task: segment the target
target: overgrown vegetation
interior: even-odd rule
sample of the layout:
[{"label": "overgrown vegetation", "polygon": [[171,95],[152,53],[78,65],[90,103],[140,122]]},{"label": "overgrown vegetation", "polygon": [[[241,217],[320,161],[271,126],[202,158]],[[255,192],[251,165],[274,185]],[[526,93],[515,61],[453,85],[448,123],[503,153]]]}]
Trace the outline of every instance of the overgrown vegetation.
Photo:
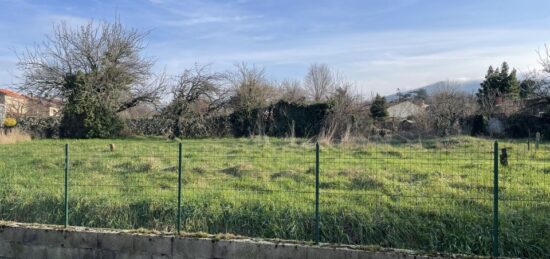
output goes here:
[{"label": "overgrown vegetation", "polygon": [[[370,99],[356,93],[354,84],[326,64],[313,63],[301,80],[287,79],[277,82],[270,80],[263,68],[243,62],[226,71],[212,71],[209,65],[196,65],[176,75],[155,74],[151,71],[154,63],[150,58],[143,57],[144,43],[147,33],[123,26],[119,21],[110,22],[88,23],[79,27],[70,27],[63,23],[54,26],[53,33],[41,44],[22,53],[19,60],[23,80],[20,90],[31,97],[62,105],[62,115],[58,124],[30,119],[28,123],[21,123],[21,128],[37,136],[57,136],[75,138],[104,138],[135,135],[161,135],[172,138],[236,136],[294,136],[315,138],[326,143],[345,143],[351,140],[396,135],[408,138],[457,135],[464,134],[498,137],[531,137],[538,131],[548,128],[544,118],[549,112],[550,95],[548,77],[550,70],[550,52],[540,54],[541,70],[525,76],[523,81],[518,80],[515,70],[505,62],[497,69],[490,66],[477,94],[473,95],[460,91],[454,82],[444,82],[439,90],[428,93],[424,88],[397,94],[397,99],[387,103],[385,98],[377,94]],[[400,108],[405,115],[389,114],[387,108],[405,101],[412,102]],[[525,121],[538,121],[544,124],[520,124]]]},{"label": "overgrown vegetation", "polygon": [[[492,205],[492,142],[485,139],[462,137],[426,140],[415,142],[392,141],[321,146],[321,237],[323,242],[382,245],[389,247],[488,255],[491,249]],[[256,138],[183,140],[183,230],[193,232],[232,233],[255,237],[312,240],[314,227],[314,144],[303,139]],[[69,204],[71,225],[128,229],[174,230],[177,200],[177,142],[156,139],[126,139],[122,140],[70,140]],[[550,230],[549,178],[550,164],[547,160],[550,152],[546,143],[538,150],[528,150],[525,142],[500,142],[501,147],[507,147],[510,165],[501,168],[501,255],[516,257],[544,257],[550,253]],[[65,140],[37,140],[0,146],[0,171],[0,219],[16,221],[63,224],[63,148]],[[115,144],[113,152],[108,144]]]}]

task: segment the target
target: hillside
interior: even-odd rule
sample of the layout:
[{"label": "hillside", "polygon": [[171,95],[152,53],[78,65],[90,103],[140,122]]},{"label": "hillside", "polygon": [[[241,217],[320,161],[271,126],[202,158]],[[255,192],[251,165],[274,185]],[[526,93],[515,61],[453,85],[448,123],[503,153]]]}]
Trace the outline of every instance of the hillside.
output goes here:
[{"label": "hillside", "polygon": [[[464,92],[473,94],[476,93],[480,86],[481,80],[458,80],[456,81],[451,81],[457,83],[457,89]],[[435,83],[434,83],[421,87],[403,91],[403,94],[409,93],[417,90],[424,89],[430,94],[445,86],[446,81],[440,81]],[[387,95],[386,98],[389,102],[397,99],[397,94]]]}]

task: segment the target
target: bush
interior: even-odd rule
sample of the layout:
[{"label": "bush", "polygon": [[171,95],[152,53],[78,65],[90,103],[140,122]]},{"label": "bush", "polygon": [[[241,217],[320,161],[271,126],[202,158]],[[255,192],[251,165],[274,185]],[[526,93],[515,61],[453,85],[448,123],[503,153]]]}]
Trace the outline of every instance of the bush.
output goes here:
[{"label": "bush", "polygon": [[524,113],[518,113],[510,116],[506,119],[505,123],[505,132],[508,137],[516,138],[535,137],[536,132],[540,132],[544,137],[550,136],[550,115],[536,116]]},{"label": "bush", "polygon": [[6,118],[3,123],[3,126],[7,128],[11,128],[16,126],[17,124],[17,123],[16,119],[12,118]]},{"label": "bush", "polygon": [[[161,136],[174,136],[174,120],[160,116],[155,116],[150,118],[131,119],[125,120],[125,131],[132,135]],[[218,117],[214,117],[206,118],[204,122],[199,125],[186,121],[180,125],[180,129],[181,135],[175,137],[218,137],[230,135],[230,127],[227,116],[220,116]]]},{"label": "bush", "polygon": [[72,138],[105,138],[119,136],[125,125],[115,112],[113,112],[106,108],[96,105],[91,105],[89,106],[78,107],[73,110],[74,106],[64,110],[59,131],[61,137]]},{"label": "bush", "polygon": [[283,137],[288,137],[293,131],[295,137],[305,137],[318,135],[321,130],[324,121],[330,110],[330,106],[325,103],[305,104],[295,103],[291,103],[284,101],[280,101],[265,108],[255,109],[249,112],[243,111],[237,111],[231,114],[229,118],[233,135],[237,137],[247,136],[255,134],[265,134],[270,136]]},{"label": "bush", "polygon": [[24,132],[34,137],[51,138],[59,137],[60,117],[43,117],[45,118],[28,117],[19,119],[18,128]]},{"label": "bush", "polygon": [[171,120],[166,119],[159,116],[149,118],[129,119],[125,121],[126,128],[131,134],[138,135],[163,136],[171,134],[171,130],[172,124]]},{"label": "bush", "polygon": [[473,136],[478,136],[483,135],[487,133],[488,125],[488,120],[482,115],[474,115],[470,117],[471,121],[471,126],[470,135]]},{"label": "bush", "polygon": [[525,138],[529,137],[533,138],[537,132],[539,132],[546,137],[550,136],[550,115],[535,116],[528,112],[522,112],[520,113],[516,113],[509,116],[502,115],[493,117],[488,119],[482,115],[474,115],[461,119],[461,125],[463,130],[473,136],[481,136],[490,134],[493,136],[513,138]]},{"label": "bush", "polygon": [[377,94],[370,108],[370,112],[372,117],[377,119],[381,119],[387,117],[388,115],[386,100],[385,98]]},{"label": "bush", "polygon": [[318,135],[323,125],[323,122],[328,114],[330,109],[329,105],[325,103],[304,104],[294,103],[290,103],[283,101],[281,101],[272,106],[272,118],[271,125],[269,129],[269,135],[273,136],[282,137],[288,136],[291,131],[294,131],[295,137],[306,137]]}]

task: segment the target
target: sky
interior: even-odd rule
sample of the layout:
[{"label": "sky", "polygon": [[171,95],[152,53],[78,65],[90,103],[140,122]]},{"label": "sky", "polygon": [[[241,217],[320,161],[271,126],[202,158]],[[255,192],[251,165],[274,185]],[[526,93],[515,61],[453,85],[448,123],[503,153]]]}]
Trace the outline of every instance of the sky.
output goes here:
[{"label": "sky", "polygon": [[149,32],[143,55],[156,59],[155,71],[165,71],[169,74],[177,74],[197,63],[211,64],[214,70],[225,71],[241,61],[263,67],[271,80],[294,79],[301,81],[312,63],[325,63],[353,83],[358,91],[364,94],[390,94],[399,89],[411,89],[443,80],[465,80],[482,79],[489,65],[497,66],[504,60],[521,73],[538,68],[538,51],[550,42],[550,1],[518,0],[364,0],[360,1],[330,0],[305,1],[291,0],[113,0],[106,1],[90,0],[59,1],[55,0],[0,0],[0,88],[9,87],[20,81],[16,53],[41,42],[52,30],[54,24],[64,21],[73,26],[84,24],[90,19],[112,21],[118,16],[124,25]]}]

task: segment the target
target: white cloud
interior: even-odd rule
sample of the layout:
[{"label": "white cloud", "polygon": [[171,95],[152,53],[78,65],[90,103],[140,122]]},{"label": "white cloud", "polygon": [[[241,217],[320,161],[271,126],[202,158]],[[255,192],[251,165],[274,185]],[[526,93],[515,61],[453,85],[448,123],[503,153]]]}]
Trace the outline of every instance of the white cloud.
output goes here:
[{"label": "white cloud", "polygon": [[[322,38],[290,42],[284,46],[275,47],[260,43],[246,50],[238,46],[226,46],[218,48],[203,49],[199,48],[185,49],[174,55],[171,46],[155,53],[160,59],[182,67],[189,66],[198,58],[219,64],[231,64],[242,60],[270,67],[275,67],[277,71],[285,72],[285,66],[306,68],[312,62],[324,62],[344,72],[350,79],[358,82],[358,87],[363,93],[378,92],[385,94],[393,92],[397,88],[408,89],[432,83],[439,80],[460,78],[477,79],[482,78],[489,65],[499,65],[503,60],[522,71],[537,66],[535,50],[545,42],[539,35],[549,35],[547,30],[461,30],[459,31],[390,31],[375,33],[354,34],[333,36],[329,34]],[[288,76],[281,74],[273,75],[279,78]],[[287,74],[293,74],[287,69]]]},{"label": "white cloud", "polygon": [[[367,95],[372,92],[387,94],[394,92],[397,88],[410,89],[446,79],[481,79],[489,65],[498,65],[503,61],[507,61],[521,73],[538,66],[535,50],[550,40],[540,36],[549,34],[550,30],[461,30],[459,31],[389,31],[377,33],[354,34],[333,37],[329,35],[323,38],[299,42],[294,42],[286,47],[272,48],[260,46],[250,50],[235,49],[200,53],[201,58],[226,64],[242,60],[262,65],[279,67],[291,65],[306,68],[311,62],[324,62],[344,72],[347,77],[356,82],[360,91]],[[274,75],[280,78],[286,75]]]},{"label": "white cloud", "polygon": [[[136,24],[155,29],[145,53],[158,59],[158,70],[166,68],[169,73],[177,73],[197,62],[214,63],[214,69],[227,69],[235,62],[244,61],[267,67],[267,73],[275,78],[294,77],[301,79],[307,68],[312,62],[323,62],[341,71],[351,80],[356,82],[360,91],[367,94],[371,92],[391,93],[397,88],[406,89],[432,83],[439,80],[460,78],[477,79],[483,76],[488,65],[497,65],[506,60],[513,66],[523,71],[537,66],[535,50],[550,41],[550,29],[509,29],[411,30],[393,30],[373,31],[356,28],[328,34],[325,27],[332,25],[319,21],[317,33],[290,33],[285,30],[300,26],[300,19],[243,9],[239,3],[203,1],[149,0],[150,4],[142,8],[143,12],[137,14],[121,13],[123,18],[139,19]],[[29,6],[30,19],[21,20],[22,25],[6,21],[0,24],[0,31],[7,35],[22,29],[25,33],[16,39],[0,40],[0,48],[14,47],[21,48],[33,41],[40,41],[45,34],[52,30],[50,25],[63,19],[71,25],[80,25],[88,20],[71,12],[59,13],[40,9],[40,6]],[[10,76],[6,71],[14,71],[15,62],[4,58],[0,63],[0,83]],[[374,10],[373,14],[390,13],[399,6],[389,5],[386,9]],[[406,7],[417,0],[401,2]],[[306,31],[313,26],[303,26]]]},{"label": "white cloud", "polygon": [[238,15],[232,16],[223,16],[203,15],[199,16],[195,15],[185,19],[175,20],[171,20],[161,21],[162,25],[175,26],[191,26],[203,24],[214,23],[222,23],[239,22],[248,20],[261,18],[263,16],[242,16]]}]

